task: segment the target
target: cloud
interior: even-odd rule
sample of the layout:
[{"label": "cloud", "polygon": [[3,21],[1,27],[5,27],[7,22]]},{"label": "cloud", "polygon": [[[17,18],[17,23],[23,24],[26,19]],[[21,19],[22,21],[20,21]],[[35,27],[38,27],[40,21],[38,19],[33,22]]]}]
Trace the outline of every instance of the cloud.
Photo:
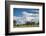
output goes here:
[{"label": "cloud", "polygon": [[[31,22],[32,20],[32,19],[36,22],[38,22],[39,17],[38,19],[38,14],[29,13],[25,11],[23,11],[22,14],[22,16],[14,16],[13,19],[16,20],[16,24],[24,24],[28,21]],[[34,16],[35,16],[35,17],[34,18]]]},{"label": "cloud", "polygon": [[36,16],[34,17],[39,16],[39,14],[29,13],[25,11],[21,13],[25,16]]},{"label": "cloud", "polygon": [[39,18],[39,14],[37,14],[29,13],[25,11],[21,13],[24,15],[22,16],[25,16],[27,21],[31,21],[32,19],[36,22],[38,22]]},{"label": "cloud", "polygon": [[[18,17],[14,16],[13,19],[16,20],[16,24],[25,24],[24,18],[20,16],[16,16]],[[14,19],[15,18],[17,19]]]},{"label": "cloud", "polygon": [[21,13],[25,16],[29,16],[33,14],[29,13],[28,13],[24,11],[24,12]]},{"label": "cloud", "polygon": [[35,10],[31,10],[34,12],[39,12],[39,9]]}]

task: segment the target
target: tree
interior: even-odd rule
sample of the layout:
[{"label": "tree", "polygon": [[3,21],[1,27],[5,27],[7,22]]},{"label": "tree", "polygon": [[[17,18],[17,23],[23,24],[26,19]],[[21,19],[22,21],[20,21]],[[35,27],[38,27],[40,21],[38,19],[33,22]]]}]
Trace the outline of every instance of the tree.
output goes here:
[{"label": "tree", "polygon": [[13,19],[14,27],[16,25],[16,21],[14,20]]},{"label": "tree", "polygon": [[37,24],[38,26],[39,24],[39,20]]},{"label": "tree", "polygon": [[36,22],[32,22],[32,25],[36,24],[34,23]]}]

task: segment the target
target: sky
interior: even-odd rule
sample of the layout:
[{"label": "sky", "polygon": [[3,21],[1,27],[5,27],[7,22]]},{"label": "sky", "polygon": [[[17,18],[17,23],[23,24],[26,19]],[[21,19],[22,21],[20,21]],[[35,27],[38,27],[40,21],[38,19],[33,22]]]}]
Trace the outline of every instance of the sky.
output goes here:
[{"label": "sky", "polygon": [[35,9],[23,8],[14,8],[13,11],[13,17],[14,15],[13,19],[17,21],[16,24],[25,24],[26,20],[27,21],[31,22],[32,18],[35,22],[38,22],[39,18],[39,9]]},{"label": "sky", "polygon": [[34,14],[39,13],[39,9],[34,9],[22,8],[14,8],[13,11],[13,13],[14,11],[13,16],[17,16],[22,15],[22,12],[25,11],[29,13],[33,13]]}]

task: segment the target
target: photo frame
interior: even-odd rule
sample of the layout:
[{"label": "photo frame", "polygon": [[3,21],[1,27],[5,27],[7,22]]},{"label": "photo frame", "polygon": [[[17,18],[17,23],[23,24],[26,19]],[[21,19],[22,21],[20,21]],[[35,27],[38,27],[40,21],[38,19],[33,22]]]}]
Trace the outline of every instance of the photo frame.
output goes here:
[{"label": "photo frame", "polygon": [[[16,1],[5,1],[5,34],[8,35],[12,35],[25,34],[34,34],[41,33],[45,33],[45,3],[35,2],[28,2]],[[24,16],[25,16],[25,17],[24,18]],[[37,23],[37,21],[38,21],[38,22]]]}]

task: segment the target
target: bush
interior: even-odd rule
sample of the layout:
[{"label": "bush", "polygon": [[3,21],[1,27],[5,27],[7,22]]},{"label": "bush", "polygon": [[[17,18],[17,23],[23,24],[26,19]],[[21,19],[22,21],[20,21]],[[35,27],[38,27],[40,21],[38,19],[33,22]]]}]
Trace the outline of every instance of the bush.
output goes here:
[{"label": "bush", "polygon": [[26,22],[27,25],[31,24],[32,25],[36,24],[34,23],[36,22]]}]

